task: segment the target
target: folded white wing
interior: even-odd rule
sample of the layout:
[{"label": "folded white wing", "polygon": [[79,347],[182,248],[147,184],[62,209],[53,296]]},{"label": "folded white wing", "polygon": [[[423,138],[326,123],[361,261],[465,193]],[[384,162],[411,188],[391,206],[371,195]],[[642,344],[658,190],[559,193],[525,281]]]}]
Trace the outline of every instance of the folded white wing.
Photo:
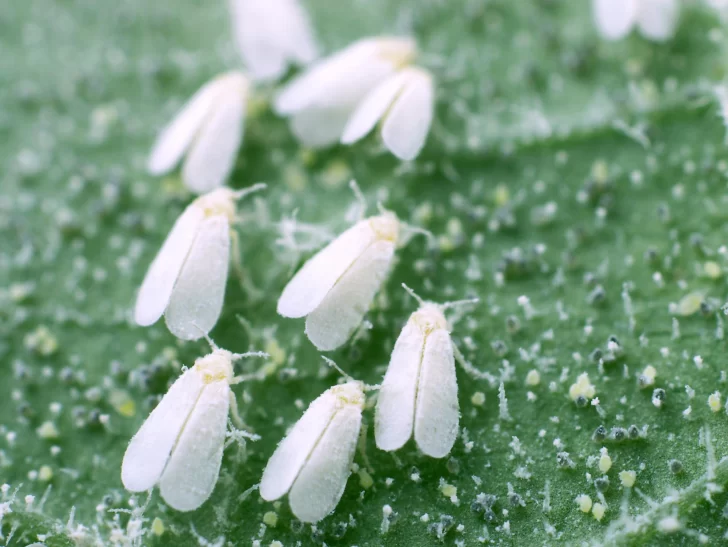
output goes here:
[{"label": "folded white wing", "polygon": [[160,318],[168,304],[176,281],[188,255],[196,236],[204,215],[202,209],[192,205],[187,208],[177,220],[147,272],[137,297],[135,309],[135,322],[143,327],[153,324]]},{"label": "folded white wing", "polygon": [[306,11],[298,0],[281,0],[282,9],[288,14],[287,23],[281,37],[283,40],[287,40],[287,45],[286,52],[290,58],[295,60],[300,64],[307,64],[313,62],[318,56],[319,52],[319,48],[312,29],[310,20]]},{"label": "folded white wing", "polygon": [[228,220],[224,215],[216,215],[204,219],[200,225],[197,237],[194,242],[172,293],[165,314],[165,320],[170,331],[179,338],[187,340],[199,339],[213,328],[221,313],[228,275],[230,248],[230,230]]},{"label": "folded white wing", "polygon": [[353,109],[364,96],[376,85],[395,70],[394,64],[379,56],[380,46],[376,39],[366,39],[355,43],[332,56],[318,62],[286,86],[275,99],[274,108],[279,115],[289,115],[310,108]]},{"label": "folded white wing", "polygon": [[163,398],[131,440],[123,458],[121,473],[122,482],[127,490],[138,492],[150,489],[158,482],[164,470],[174,446],[203,389],[203,384],[199,374],[191,368],[175,381]]},{"label": "folded white wing", "polygon": [[420,69],[410,68],[403,71],[405,78],[404,87],[387,114],[382,125],[382,139],[389,150],[400,159],[408,161],[414,159],[419,153],[424,145],[431,126],[434,115],[434,88],[432,77],[426,72]]},{"label": "folded white wing", "polygon": [[313,344],[321,351],[333,350],[344,344],[360,324],[389,271],[394,253],[394,243],[387,240],[378,240],[371,244],[334,286],[315,310],[310,313],[306,319],[306,334]]},{"label": "folded white wing", "polygon": [[234,165],[243,136],[243,125],[247,95],[247,83],[241,74],[233,73],[222,77],[223,86],[216,96],[215,103],[191,145],[183,166],[182,177],[188,188],[197,193],[206,193],[224,184]]},{"label": "folded white wing", "polygon": [[396,245],[390,240],[376,240],[361,255],[331,289],[318,306],[307,317],[305,331],[310,340],[319,350],[326,351],[335,349],[344,344],[359,325],[390,270]]},{"label": "folded white wing", "polygon": [[160,480],[160,492],[163,499],[173,508],[180,511],[190,511],[196,509],[209,498],[217,481],[223,453],[229,408],[230,390],[227,381],[218,381],[205,385],[193,410],[192,410]]},{"label": "folded white wing", "polygon": [[260,485],[260,493],[262,498],[268,501],[276,500],[287,493],[331,421],[336,411],[337,397],[329,391],[326,391],[311,403],[306,411],[278,446],[269,460],[262,477]]},{"label": "folded white wing", "polygon": [[402,447],[412,435],[413,431],[417,389],[425,344],[425,336],[420,327],[409,320],[398,338],[391,356],[390,362],[378,395],[375,418],[375,437],[377,447],[382,450],[393,451]]},{"label": "folded white wing", "polygon": [[680,16],[680,5],[678,0],[641,0],[638,19],[637,23],[641,33],[646,37],[655,41],[665,41],[673,36]]},{"label": "folded white wing", "polygon": [[317,55],[317,47],[306,12],[296,0],[267,0],[263,2],[256,0],[231,0],[230,4],[235,37],[242,57],[247,69],[255,79],[264,80],[278,79],[285,73],[289,59],[304,64],[313,61]]},{"label": "folded white wing", "polygon": [[302,317],[308,314],[318,306],[343,274],[347,271],[358,257],[372,244],[376,236],[368,220],[363,220],[351,227],[340,235],[328,245],[307,261],[286,286],[278,302],[277,309],[278,313],[285,317]]},{"label": "folded white wing", "polygon": [[401,71],[387,78],[370,92],[357,107],[349,119],[341,137],[341,144],[350,144],[359,140],[369,133],[382,118],[390,107],[408,79],[408,71]]},{"label": "folded white wing", "polygon": [[300,521],[313,523],[322,519],[334,510],[343,494],[350,471],[357,444],[361,423],[361,407],[354,405],[346,405],[337,411],[305,463],[289,492],[289,502],[293,513]]},{"label": "folded white wing", "polygon": [[149,158],[147,167],[150,174],[155,175],[163,174],[173,169],[189,147],[208,114],[215,103],[216,97],[221,88],[222,83],[219,78],[215,78],[206,84],[199,90],[195,94],[176,115],[172,122],[164,128],[157,138]]},{"label": "folded white wing", "polygon": [[609,40],[617,40],[626,36],[632,29],[637,20],[640,0],[593,0],[593,13],[594,19],[597,29],[602,36]]},{"label": "folded white wing", "polygon": [[449,453],[457,437],[459,422],[459,409],[457,393],[458,389],[451,336],[445,329],[437,329],[429,334],[426,338],[419,380],[415,414],[414,435],[417,445],[424,454],[436,458],[444,457]]}]

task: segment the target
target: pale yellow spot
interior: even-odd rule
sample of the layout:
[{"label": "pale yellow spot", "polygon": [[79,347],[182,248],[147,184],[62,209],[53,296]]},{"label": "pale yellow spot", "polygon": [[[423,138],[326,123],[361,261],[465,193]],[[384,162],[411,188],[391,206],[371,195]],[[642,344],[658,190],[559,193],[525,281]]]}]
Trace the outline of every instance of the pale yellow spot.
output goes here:
[{"label": "pale yellow spot", "polygon": [[476,406],[481,406],[485,403],[486,397],[484,393],[482,392],[475,392],[471,398],[471,400],[472,404]]},{"label": "pale yellow spot", "polygon": [[257,117],[264,113],[267,108],[269,103],[266,96],[253,90],[249,95],[246,107],[246,118],[252,119]]},{"label": "pale yellow spot", "polygon": [[446,497],[451,498],[457,496],[457,487],[448,483],[444,483],[440,485],[440,490],[442,494]]},{"label": "pale yellow spot", "polygon": [[271,339],[266,342],[265,348],[265,352],[269,354],[270,358],[276,365],[280,366],[285,362],[286,358],[286,352],[275,339]]},{"label": "pale yellow spot", "polygon": [[576,400],[582,396],[588,399],[593,399],[596,393],[596,389],[594,385],[590,383],[588,373],[582,373],[577,379],[575,383],[570,386],[569,395],[572,400]]},{"label": "pale yellow spot", "polygon": [[720,266],[716,262],[712,261],[707,261],[704,265],[704,271],[706,276],[712,279],[717,279],[722,276],[722,270]]},{"label": "pale yellow spot", "polygon": [[322,182],[325,187],[330,188],[337,188],[349,182],[352,178],[352,174],[348,165],[342,160],[333,160],[327,166],[322,175]]},{"label": "pale yellow spot", "polygon": [[378,240],[383,240],[397,242],[400,234],[400,222],[396,215],[390,211],[386,211],[381,214],[376,216],[370,217],[368,221]]},{"label": "pale yellow spot", "polygon": [[698,311],[704,299],[704,295],[699,292],[691,292],[683,297],[679,302],[677,308],[678,315],[687,316],[692,315]]},{"label": "pale yellow spot", "polygon": [[721,393],[717,390],[708,397],[708,405],[710,409],[714,412],[720,411],[721,407]]},{"label": "pale yellow spot", "polygon": [[405,67],[412,63],[418,54],[415,41],[408,38],[377,38],[378,54],[379,57],[389,62],[398,69]]},{"label": "pale yellow spot", "polygon": [[594,517],[597,521],[601,521],[606,511],[606,510],[605,506],[601,503],[598,502],[594,504],[592,509],[592,513]]},{"label": "pale yellow spot", "polygon": [[645,387],[653,385],[657,374],[656,369],[651,365],[646,366],[641,375],[642,384]]},{"label": "pale yellow spot", "polygon": [[495,189],[493,198],[496,206],[500,207],[506,205],[510,200],[510,194],[509,190],[507,186],[500,183]]},{"label": "pale yellow spot", "polygon": [[584,513],[589,513],[592,508],[592,501],[591,497],[585,494],[580,494],[582,495],[577,496],[576,500],[575,500],[578,505],[580,511]]},{"label": "pale yellow spot", "polygon": [[276,527],[278,519],[278,514],[272,511],[269,511],[264,514],[263,519],[264,524],[266,524],[266,526],[272,527]]},{"label": "pale yellow spot", "polygon": [[39,437],[46,439],[54,439],[60,436],[59,432],[54,423],[49,421],[46,421],[38,427],[36,431]]},{"label": "pale yellow spot", "polygon": [[635,484],[636,480],[636,472],[629,470],[624,470],[619,473],[619,477],[621,481],[622,486],[630,488]]},{"label": "pale yellow spot", "polygon": [[135,401],[130,397],[129,393],[124,390],[115,389],[110,392],[109,397],[109,402],[116,410],[120,414],[125,417],[131,417],[135,415],[136,410]]},{"label": "pale yellow spot", "polygon": [[456,245],[455,241],[449,236],[445,235],[440,235],[437,240],[438,246],[441,251],[445,253],[453,251],[455,249]]},{"label": "pale yellow spot", "polygon": [[607,163],[603,159],[598,159],[592,164],[591,174],[595,182],[602,186],[607,180],[609,175]]},{"label": "pale yellow spot", "polygon": [[442,311],[438,306],[431,303],[426,303],[418,310],[412,314],[411,319],[424,334],[429,334],[436,330],[444,329],[448,329],[447,321]]},{"label": "pale yellow spot", "polygon": [[365,489],[369,489],[373,484],[373,480],[372,476],[368,472],[368,471],[364,469],[360,469],[358,473],[359,477],[360,486]]},{"label": "pale yellow spot", "polygon": [[457,218],[450,218],[447,223],[447,231],[450,236],[455,239],[463,237],[463,227],[461,221]]},{"label": "pale yellow spot", "polygon": [[180,176],[176,174],[173,175],[165,176],[161,181],[162,192],[167,196],[177,198],[186,198],[190,193],[184,184]]},{"label": "pale yellow spot", "polygon": [[57,339],[45,325],[40,325],[35,331],[25,334],[24,343],[27,349],[34,351],[44,356],[52,355],[58,348],[58,343]]},{"label": "pale yellow spot", "polygon": [[608,454],[607,448],[601,448],[601,454],[598,465],[601,472],[606,474],[612,466],[612,462],[611,458]]},{"label": "pale yellow spot", "polygon": [[39,480],[46,482],[50,481],[53,476],[53,471],[51,467],[47,465],[44,465],[40,467],[38,475]]},{"label": "pale yellow spot", "polygon": [[236,213],[235,199],[231,190],[223,187],[212,191],[197,198],[193,203],[194,207],[202,208],[205,218],[209,218],[219,216],[227,217],[230,221],[234,220]]},{"label": "pale yellow spot", "polygon": [[537,370],[533,369],[527,373],[526,380],[526,384],[530,386],[535,386],[539,385],[541,380],[540,374]]},{"label": "pale yellow spot", "polygon": [[162,536],[165,531],[165,527],[163,521],[159,517],[155,517],[152,523],[151,528],[152,533],[156,536]]},{"label": "pale yellow spot", "polygon": [[310,167],[314,164],[317,158],[316,150],[309,148],[302,148],[299,152],[299,156],[302,162],[305,166]]}]

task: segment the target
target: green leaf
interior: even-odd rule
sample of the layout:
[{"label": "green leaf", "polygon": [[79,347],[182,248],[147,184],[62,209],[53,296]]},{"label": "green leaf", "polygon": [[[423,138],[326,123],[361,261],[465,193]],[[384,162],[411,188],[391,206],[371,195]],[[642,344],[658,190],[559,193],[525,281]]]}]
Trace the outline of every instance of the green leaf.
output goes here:
[{"label": "green leaf", "polygon": [[[277,350],[279,370],[263,381],[235,386],[242,416],[263,439],[227,448],[219,481],[210,500],[194,513],[175,513],[155,493],[132,496],[122,486],[118,472],[127,443],[179,372],[209,350],[204,342],[179,343],[161,323],[145,330],[132,324],[130,312],[139,283],[170,227],[190,200],[176,175],[157,181],[143,171],[155,134],[191,94],[213,75],[239,64],[229,33],[225,2],[115,2],[29,0],[11,3],[0,15],[3,54],[0,59],[0,120],[2,180],[0,203],[0,468],[0,533],[8,545],[203,545],[224,537],[222,544],[432,545],[653,544],[719,543],[725,538],[728,471],[725,358],[726,214],[728,163],[725,134],[710,88],[725,76],[724,33],[716,16],[694,2],[686,6],[676,38],[660,45],[635,35],[614,44],[598,39],[587,3],[552,0],[307,2],[327,53],[363,35],[413,33],[438,83],[438,114],[427,146],[414,165],[401,165],[383,150],[375,135],[352,147],[314,152],[300,149],[285,124],[262,103],[252,110],[232,187],[267,181],[269,191],[243,201],[240,233],[244,279],[231,275],[223,316],[211,336],[230,351]],[[367,443],[336,512],[314,528],[297,524],[285,501],[264,503],[254,488],[273,449],[311,401],[338,380],[303,334],[303,322],[277,317],[274,306],[287,280],[309,254],[278,245],[279,221],[298,211],[298,219],[332,235],[346,229],[354,197],[346,184],[357,179],[373,210],[377,201],[436,236],[436,247],[417,237],[402,251],[392,275],[368,316],[373,328],[331,357],[354,376],[372,384],[381,380],[396,338],[416,303],[399,286],[401,282],[435,302],[479,296],[481,304],[454,313],[453,339],[474,367],[493,376],[489,382],[458,371],[462,434],[449,458],[434,460],[418,454],[412,442],[395,454],[377,451],[372,435],[373,411],[366,410]],[[602,521],[580,511],[575,499],[583,494],[599,502],[595,478],[609,478]],[[569,396],[570,385],[587,372],[600,403],[579,408]],[[657,371],[653,386],[638,378],[649,364]],[[613,440],[615,427],[639,431],[621,442]],[[621,485],[620,471],[635,471],[633,488]],[[612,464],[605,474],[599,468],[602,446]],[[591,438],[600,424],[610,433],[601,443]],[[497,497],[491,511],[484,510],[481,494]],[[708,403],[713,393],[723,393],[714,413]],[[261,364],[248,359],[240,368],[250,373]],[[257,99],[268,100],[274,90],[261,87]]]}]

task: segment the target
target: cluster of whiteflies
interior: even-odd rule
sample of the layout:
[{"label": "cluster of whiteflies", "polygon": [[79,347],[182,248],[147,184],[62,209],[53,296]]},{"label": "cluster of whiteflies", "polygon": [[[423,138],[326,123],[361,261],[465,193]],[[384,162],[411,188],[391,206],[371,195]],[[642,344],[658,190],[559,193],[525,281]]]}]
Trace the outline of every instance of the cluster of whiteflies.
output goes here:
[{"label": "cluster of whiteflies", "polygon": [[242,141],[246,108],[252,84],[256,81],[278,79],[283,75],[289,62],[312,65],[279,91],[273,102],[275,112],[290,119],[291,129],[302,144],[313,148],[325,147],[336,143],[351,144],[361,139],[380,124],[383,144],[401,160],[413,160],[423,148],[432,122],[435,98],[433,80],[429,72],[412,64],[418,53],[413,39],[383,37],[362,39],[327,58],[315,62],[317,49],[306,15],[296,0],[231,0],[231,10],[236,39],[248,72],[232,71],[218,76],[203,86],[160,133],[148,161],[148,170],[153,176],[170,172],[183,160],[182,179],[189,189],[197,193],[208,192],[223,185],[231,172]]},{"label": "cluster of whiteflies", "polygon": [[[453,305],[424,302],[410,291],[420,304],[399,335],[381,386],[369,386],[354,380],[332,387],[316,398],[273,453],[260,481],[260,495],[270,502],[287,494],[293,514],[303,522],[317,522],[334,510],[343,493],[357,447],[367,390],[379,389],[375,415],[375,444],[384,451],[398,450],[413,437],[420,452],[438,459],[449,454],[457,436],[460,418],[455,367],[456,359],[473,373],[452,342],[444,311]],[[149,170],[157,175],[173,169],[185,157],[181,176],[190,189],[201,194],[178,219],[148,271],[138,295],[134,318],[139,325],[152,325],[163,315],[172,334],[190,341],[207,335],[221,315],[230,264],[237,200],[265,185],[235,191],[223,186],[233,166],[242,138],[246,105],[251,79],[242,72],[229,72],[204,85],[160,135],[149,160]],[[382,141],[391,152],[403,160],[413,160],[423,147],[433,118],[434,92],[431,74],[412,65],[417,53],[413,40],[400,38],[370,38],[359,41],[304,71],[281,90],[274,101],[274,111],[290,118],[291,129],[302,143],[314,147],[357,142],[380,124]],[[231,386],[247,378],[234,375],[233,362],[245,356],[265,356],[259,352],[235,354],[212,345],[214,349],[178,378],[129,444],[122,463],[122,482],[129,491],[145,491],[158,484],[163,498],[176,510],[194,510],[209,498],[217,481],[225,445],[229,413],[238,423],[237,405]],[[389,274],[397,248],[405,245],[414,231],[399,220],[393,212],[382,210],[379,215],[360,220],[306,262],[284,289],[276,307],[280,316],[305,319],[305,334],[320,351],[339,348],[352,336]],[[318,54],[307,19],[296,0],[230,0],[237,40],[252,79],[267,80],[280,78],[290,61],[306,65]],[[673,33],[678,14],[676,0],[593,0],[597,25],[606,38],[624,37],[636,24],[647,37],[664,39]]]},{"label": "cluster of whiteflies", "polygon": [[[369,386],[354,380],[332,387],[313,402],[272,455],[260,481],[260,495],[269,502],[288,494],[292,513],[303,522],[318,522],[333,510],[343,494],[359,437],[367,389],[379,389],[375,419],[376,446],[390,452],[401,448],[412,436],[421,452],[437,459],[449,454],[457,436],[459,421],[455,358],[463,359],[452,342],[444,310],[458,303],[438,304],[423,301],[411,292],[421,306],[412,314],[396,342],[382,386]],[[214,346],[211,354],[201,358],[177,380],[131,441],[122,464],[122,482],[130,491],[144,491],[158,484],[163,498],[173,508],[184,511],[196,509],[210,496],[218,477],[226,437],[228,414],[237,415],[237,403],[230,387],[245,378],[233,375],[233,361],[246,356],[265,356],[261,353],[234,354]],[[394,213],[384,210],[378,215],[360,220],[307,261],[286,286],[277,304],[278,312],[285,317],[306,317],[306,335],[319,350],[332,350],[344,345],[362,322],[365,314],[391,270],[396,249],[408,241],[413,230],[400,221]],[[170,330],[183,339],[201,338],[215,325],[222,306],[230,256],[230,224],[235,216],[235,199],[260,187],[235,192],[223,187],[195,200],[180,217],[151,266],[138,296],[136,322],[150,325],[164,313]]]}]

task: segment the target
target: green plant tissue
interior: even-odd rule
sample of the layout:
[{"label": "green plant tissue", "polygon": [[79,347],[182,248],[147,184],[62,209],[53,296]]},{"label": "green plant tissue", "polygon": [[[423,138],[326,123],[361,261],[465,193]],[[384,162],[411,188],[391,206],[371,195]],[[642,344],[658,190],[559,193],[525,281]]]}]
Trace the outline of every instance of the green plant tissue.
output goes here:
[{"label": "green plant tissue", "polygon": [[[233,386],[242,417],[261,440],[229,443],[212,497],[198,510],[182,514],[169,508],[157,493],[130,494],[121,486],[120,467],[127,443],[185,366],[210,351],[206,341],[179,342],[160,321],[149,329],[134,325],[132,311],[139,284],[173,223],[192,199],[176,171],[161,178],[146,174],[146,160],[157,133],[200,86],[220,72],[241,67],[225,1],[12,0],[0,10],[0,482],[0,546],[254,546],[715,545],[728,541],[728,386],[726,348],[728,165],[725,129],[715,91],[727,72],[726,31],[718,14],[700,1],[685,2],[674,38],[652,43],[637,32],[613,43],[599,38],[589,2],[568,0],[308,0],[305,4],[325,55],[369,35],[413,35],[436,82],[437,112],[425,148],[415,162],[402,163],[387,152],[376,132],[355,145],[304,150],[269,104],[276,85],[257,85],[245,121],[245,136],[229,184],[236,189],[264,181],[268,188],[239,202],[241,268],[231,269],[222,316],[211,334],[217,345],[235,352],[268,351],[269,377]],[[479,304],[450,310],[453,342],[480,374],[475,379],[458,367],[460,434],[450,455],[436,460],[420,454],[412,441],[393,454],[376,450],[373,408],[364,410],[365,441],[336,511],[314,527],[295,520],[285,498],[269,504],[255,490],[272,451],[311,401],[340,379],[305,336],[303,321],[278,317],[275,305],[285,284],[312,252],[351,224],[357,202],[348,182],[356,179],[374,215],[378,203],[433,236],[416,236],[399,252],[391,275],[375,300],[358,338],[328,356],[358,380],[381,383],[395,340],[417,303],[400,284],[435,302],[479,297]],[[285,240],[281,226],[292,219],[311,230],[308,239]],[[236,365],[239,373],[252,373],[262,362],[251,358]]]}]

